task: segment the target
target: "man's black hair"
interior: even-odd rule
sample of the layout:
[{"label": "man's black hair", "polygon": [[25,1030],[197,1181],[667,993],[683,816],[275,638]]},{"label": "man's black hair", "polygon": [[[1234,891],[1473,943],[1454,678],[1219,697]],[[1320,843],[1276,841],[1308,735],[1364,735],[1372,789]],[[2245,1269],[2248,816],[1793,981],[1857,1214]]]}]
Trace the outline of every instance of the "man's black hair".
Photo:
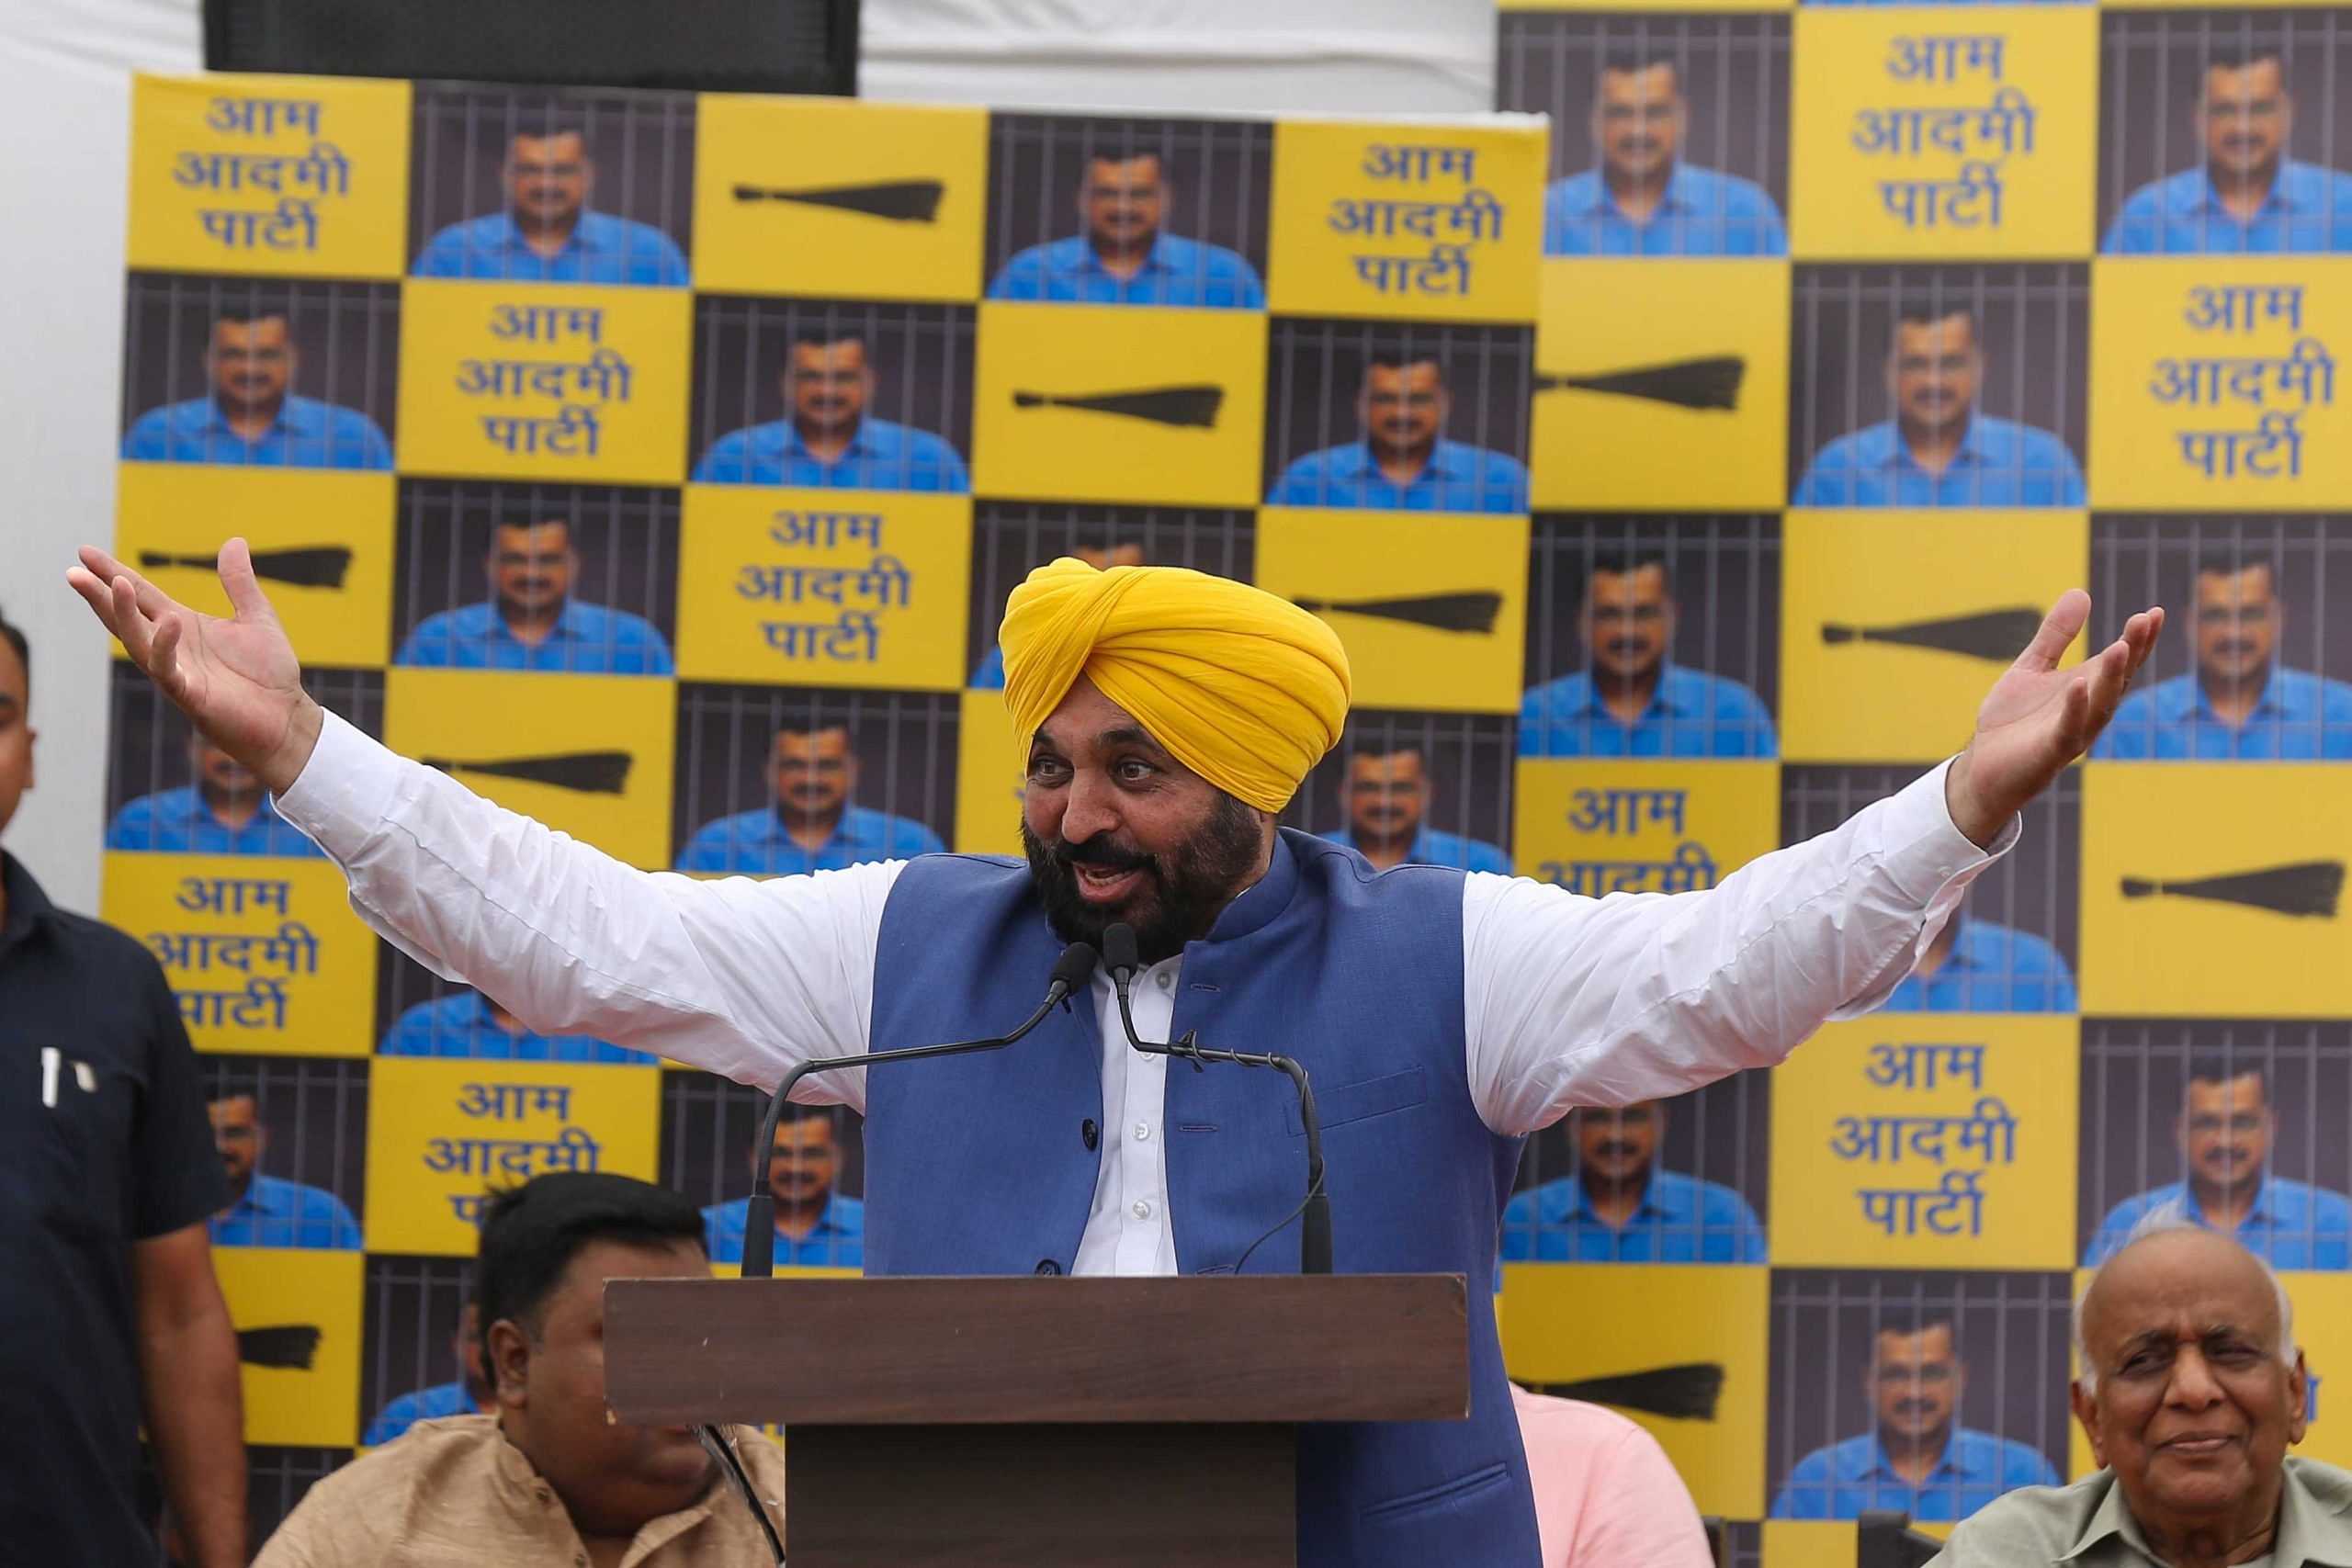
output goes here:
[{"label": "man's black hair", "polygon": [[2222,45],[2207,57],[2203,71],[2223,70],[2241,71],[2266,61],[2278,66],[2283,80],[2285,70],[2282,50],[2275,44]]},{"label": "man's black hair", "polygon": [[2197,556],[2195,576],[2234,576],[2257,567],[2267,570],[2274,592],[2283,585],[2281,566],[2269,553],[2259,548],[2245,549],[2225,546],[2205,548]]},{"label": "man's black hair", "polygon": [[1939,1325],[1951,1330],[1956,1342],[1958,1337],[1955,1312],[1951,1304],[1928,1302],[1891,1303],[1882,1306],[1874,1327],[1873,1337],[1891,1334],[1905,1337],[1917,1336]]},{"label": "man's black hair", "polygon": [[1671,593],[1673,582],[1672,571],[1665,551],[1659,548],[1638,547],[1630,549],[1596,551],[1591,558],[1587,576],[1588,581],[1600,575],[1626,576],[1646,568],[1657,569],[1666,580],[1668,592]]},{"label": "man's black hair", "polygon": [[2188,1067],[2188,1083],[2222,1086],[2240,1078],[2253,1076],[2260,1082],[2264,1104],[2270,1102],[2270,1075],[2267,1063],[2258,1057],[2210,1055],[2193,1058]]},{"label": "man's black hair", "polygon": [[29,642],[25,631],[7,620],[4,610],[0,612],[0,640],[5,640],[16,652],[26,675],[28,701],[30,682],[29,664]]},{"label": "man's black hair", "polygon": [[1439,346],[1432,343],[1417,343],[1400,340],[1377,344],[1371,349],[1365,359],[1366,377],[1374,368],[1388,368],[1401,371],[1414,365],[1429,362],[1437,367],[1441,383],[1448,379],[1444,356]]},{"label": "man's black hair", "polygon": [[536,1331],[547,1299],[559,1285],[573,1258],[593,1242],[606,1241],[650,1249],[690,1243],[699,1251],[706,1245],[701,1213],[684,1194],[635,1179],[608,1172],[552,1172],[491,1194],[484,1205],[477,1264],[478,1296],[482,1331],[500,1320],[514,1321]]},{"label": "man's black hair", "polygon": [[1978,324],[1974,307],[1965,300],[1931,296],[1905,298],[1899,306],[1897,319],[1900,324],[1923,325],[1935,323],[1958,316],[1968,319],[1973,335]]},{"label": "man's black hair", "polygon": [[1611,51],[1604,56],[1600,66],[1600,74],[1611,73],[1634,74],[1663,65],[1674,72],[1678,91],[1680,85],[1682,71],[1680,62],[1674,53],[1660,50],[1623,49]]},{"label": "man's black hair", "polygon": [[797,328],[791,333],[790,347],[811,346],[822,348],[850,343],[867,346],[867,333],[865,327],[830,323],[811,323]]}]

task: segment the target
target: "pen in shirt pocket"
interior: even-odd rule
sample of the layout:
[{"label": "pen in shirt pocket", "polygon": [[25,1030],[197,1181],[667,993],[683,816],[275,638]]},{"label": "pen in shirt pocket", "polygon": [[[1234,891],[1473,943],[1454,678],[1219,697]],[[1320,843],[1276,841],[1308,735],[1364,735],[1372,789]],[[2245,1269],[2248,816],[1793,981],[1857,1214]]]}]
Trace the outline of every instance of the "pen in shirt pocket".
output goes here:
[{"label": "pen in shirt pocket", "polygon": [[41,1064],[41,1098],[44,1108],[54,1109],[57,1103],[57,1093],[62,1055],[58,1048],[45,1045],[40,1051]]}]

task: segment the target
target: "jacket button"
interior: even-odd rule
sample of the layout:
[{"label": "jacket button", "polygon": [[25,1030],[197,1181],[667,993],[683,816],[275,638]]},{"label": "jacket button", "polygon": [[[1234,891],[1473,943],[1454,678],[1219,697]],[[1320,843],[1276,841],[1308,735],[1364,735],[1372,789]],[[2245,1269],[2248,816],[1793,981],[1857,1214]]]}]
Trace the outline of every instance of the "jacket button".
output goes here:
[{"label": "jacket button", "polygon": [[1100,1135],[1098,1124],[1095,1121],[1089,1119],[1081,1122],[1081,1140],[1086,1150],[1093,1151],[1097,1148]]},{"label": "jacket button", "polygon": [[1057,1261],[1049,1258],[1041,1261],[1035,1266],[1035,1274],[1041,1276],[1057,1276],[1063,1271]]}]

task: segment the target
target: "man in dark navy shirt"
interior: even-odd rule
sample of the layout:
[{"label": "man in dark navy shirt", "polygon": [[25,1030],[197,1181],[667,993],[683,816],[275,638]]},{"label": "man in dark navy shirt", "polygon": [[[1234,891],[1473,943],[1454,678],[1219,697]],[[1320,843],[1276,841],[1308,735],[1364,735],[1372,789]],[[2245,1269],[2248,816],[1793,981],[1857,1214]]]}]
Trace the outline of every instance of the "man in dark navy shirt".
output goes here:
[{"label": "man in dark navy shirt", "polygon": [[[243,1568],[245,1486],[237,1349],[229,1314],[211,1268],[205,1222],[228,1199],[190,1045],[160,966],[133,939],[54,908],[22,865],[0,853],[0,1383],[9,1418],[0,1422],[0,1560],[54,1568],[122,1568],[157,1557],[137,1502],[141,1417],[165,1486],[187,1568]],[[0,619],[0,830],[33,779],[27,646],[22,634]]]}]

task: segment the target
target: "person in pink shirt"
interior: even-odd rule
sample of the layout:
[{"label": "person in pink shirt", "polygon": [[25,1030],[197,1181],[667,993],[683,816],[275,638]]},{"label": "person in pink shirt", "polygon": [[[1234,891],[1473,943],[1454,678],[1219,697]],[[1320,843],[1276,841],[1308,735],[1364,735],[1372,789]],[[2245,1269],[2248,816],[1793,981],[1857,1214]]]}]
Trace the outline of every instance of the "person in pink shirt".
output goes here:
[{"label": "person in pink shirt", "polygon": [[1534,1495],[1544,1568],[1712,1568],[1712,1555],[1691,1496],[1657,1440],[1636,1423],[1600,1405],[1533,1393],[1514,1384],[1512,1390]]}]

